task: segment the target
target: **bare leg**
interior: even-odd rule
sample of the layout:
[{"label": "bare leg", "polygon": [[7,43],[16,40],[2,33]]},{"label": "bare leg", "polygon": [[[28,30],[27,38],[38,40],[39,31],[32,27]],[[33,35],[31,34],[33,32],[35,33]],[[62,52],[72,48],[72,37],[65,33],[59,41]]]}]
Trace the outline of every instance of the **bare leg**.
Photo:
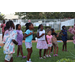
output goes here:
[{"label": "bare leg", "polygon": [[28,47],[27,49],[28,53],[27,57],[27,61],[29,61],[31,53],[31,47],[30,50]]},{"label": "bare leg", "polygon": [[43,55],[44,57],[46,53],[46,49],[44,49],[44,53]]},{"label": "bare leg", "polygon": [[54,48],[54,55],[55,53],[55,46]]},{"label": "bare leg", "polygon": [[49,47],[49,56],[51,52],[51,47]]},{"label": "bare leg", "polygon": [[57,46],[56,54],[58,54],[58,48]]},{"label": "bare leg", "polygon": [[41,53],[42,49],[40,49],[39,51],[39,55],[41,58]]},{"label": "bare leg", "polygon": [[62,51],[64,51],[64,47],[65,43],[63,40],[63,47]]},{"label": "bare leg", "polygon": [[20,49],[18,45],[17,56],[19,56],[19,53]]},{"label": "bare leg", "polygon": [[13,58],[12,56],[10,62],[13,62]]},{"label": "bare leg", "polygon": [[20,46],[20,52],[23,58],[23,56],[22,45],[18,45]]},{"label": "bare leg", "polygon": [[29,60],[31,58],[32,50],[32,46],[31,48],[30,56]]},{"label": "bare leg", "polygon": [[48,53],[49,47],[46,51],[46,55],[48,55]]}]

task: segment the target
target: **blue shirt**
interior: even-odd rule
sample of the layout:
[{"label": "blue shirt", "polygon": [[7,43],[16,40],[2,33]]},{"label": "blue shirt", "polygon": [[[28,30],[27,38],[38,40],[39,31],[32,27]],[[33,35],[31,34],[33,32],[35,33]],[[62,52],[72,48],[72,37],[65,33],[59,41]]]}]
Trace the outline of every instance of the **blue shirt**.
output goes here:
[{"label": "blue shirt", "polygon": [[[31,42],[33,38],[33,34],[31,35],[27,37],[26,36],[25,42]],[[29,30],[26,30],[25,34],[28,34],[26,35],[30,34],[30,31],[32,33],[34,31],[32,31],[28,29]]]}]

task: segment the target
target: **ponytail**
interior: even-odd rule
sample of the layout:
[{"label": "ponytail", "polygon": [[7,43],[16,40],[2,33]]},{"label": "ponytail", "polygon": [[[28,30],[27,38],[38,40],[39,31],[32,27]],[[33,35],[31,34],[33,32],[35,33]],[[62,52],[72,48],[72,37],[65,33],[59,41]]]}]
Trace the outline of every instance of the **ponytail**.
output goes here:
[{"label": "ponytail", "polygon": [[25,26],[26,26],[26,30],[30,28],[28,27],[33,23],[26,23]]}]

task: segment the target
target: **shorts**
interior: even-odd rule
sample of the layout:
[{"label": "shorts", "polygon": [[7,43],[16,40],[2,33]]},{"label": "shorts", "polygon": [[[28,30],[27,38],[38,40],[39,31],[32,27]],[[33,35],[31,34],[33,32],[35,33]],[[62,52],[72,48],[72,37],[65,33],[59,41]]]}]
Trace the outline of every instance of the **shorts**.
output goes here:
[{"label": "shorts", "polygon": [[53,41],[53,45],[54,47],[58,47],[58,44],[56,40],[54,43]]},{"label": "shorts", "polygon": [[32,46],[32,42],[25,42],[26,49],[29,48],[33,47]]},{"label": "shorts", "polygon": [[47,43],[48,47],[52,47],[52,44],[48,44]]},{"label": "shorts", "polygon": [[13,56],[12,54],[6,54],[5,56],[5,60],[10,61]]}]

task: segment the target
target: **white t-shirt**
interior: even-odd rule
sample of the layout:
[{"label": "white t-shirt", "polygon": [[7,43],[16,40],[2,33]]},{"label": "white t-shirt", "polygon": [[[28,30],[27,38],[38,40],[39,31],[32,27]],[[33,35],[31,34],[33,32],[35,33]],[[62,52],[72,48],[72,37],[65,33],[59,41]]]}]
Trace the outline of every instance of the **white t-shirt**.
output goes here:
[{"label": "white t-shirt", "polygon": [[[39,31],[39,35],[40,37],[44,32],[45,34],[45,30],[41,31]],[[43,37],[38,38],[38,40],[45,40],[45,35],[42,36]]]}]

